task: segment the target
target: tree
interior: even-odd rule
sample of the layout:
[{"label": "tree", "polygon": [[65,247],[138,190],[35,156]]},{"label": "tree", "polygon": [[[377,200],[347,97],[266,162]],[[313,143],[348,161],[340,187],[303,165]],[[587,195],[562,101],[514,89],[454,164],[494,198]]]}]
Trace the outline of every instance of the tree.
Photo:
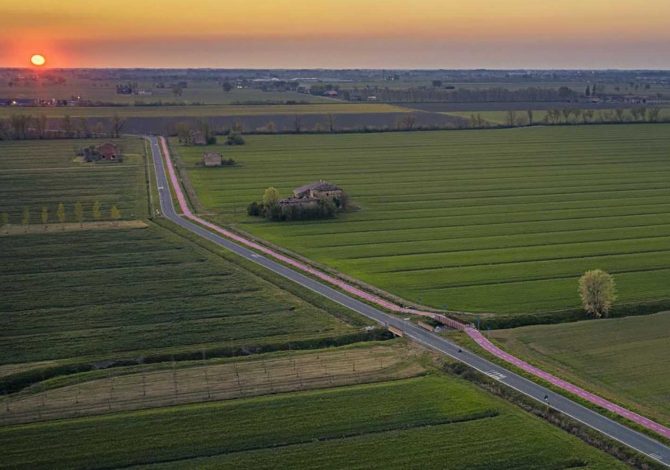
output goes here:
[{"label": "tree", "polygon": [[225,144],[228,145],[244,145],[245,141],[243,137],[239,134],[235,132],[230,132],[227,137],[226,140]]},{"label": "tree", "polygon": [[48,209],[45,205],[41,210],[41,216],[40,214],[41,222],[44,226],[45,225],[48,223]]},{"label": "tree", "polygon": [[191,125],[187,122],[180,122],[175,125],[175,129],[178,139],[179,143],[189,143],[191,129]]},{"label": "tree", "polygon": [[335,118],[333,114],[331,113],[332,114],[328,114],[328,122],[329,132],[332,133],[335,131]]},{"label": "tree", "polygon": [[63,202],[59,203],[57,208],[57,212],[56,212],[59,223],[64,223],[66,219],[66,216],[64,204],[62,203]]},{"label": "tree", "polygon": [[294,129],[295,133],[300,133],[302,129],[302,120],[301,118],[297,113],[294,117]]},{"label": "tree", "polygon": [[584,109],[582,113],[582,118],[584,123],[586,123],[591,122],[594,116],[594,110],[592,109]]},{"label": "tree", "polygon": [[269,208],[273,206],[277,205],[280,198],[279,193],[277,189],[273,187],[268,187],[264,192],[262,200],[264,206]]},{"label": "tree", "polygon": [[22,214],[22,219],[21,221],[24,226],[30,224],[30,211],[28,207],[24,207]]},{"label": "tree", "polygon": [[81,137],[90,138],[92,135],[89,124],[87,118],[81,116],[78,120],[78,130],[77,132],[79,137]]},{"label": "tree", "polygon": [[119,138],[122,130],[125,124],[125,119],[121,118],[116,112],[112,118],[111,125],[111,133],[110,137],[115,138]]},{"label": "tree", "polygon": [[63,131],[65,135],[65,137],[69,138],[73,137],[73,132],[74,128],[70,115],[66,114],[63,118],[61,122],[61,126]]},{"label": "tree", "polygon": [[83,223],[84,217],[84,211],[83,206],[81,202],[77,201],[75,204],[74,209],[74,213],[76,221],[80,224],[80,227]]},{"label": "tree", "polygon": [[506,122],[508,126],[515,126],[517,123],[517,114],[515,110],[507,110]]},{"label": "tree", "polygon": [[653,107],[648,110],[648,122],[658,122],[660,113],[660,108],[654,107]]},{"label": "tree", "polygon": [[588,97],[592,96],[591,95],[590,87],[588,84],[585,91],[585,96]]},{"label": "tree", "polygon": [[615,284],[612,276],[602,270],[596,269],[584,273],[579,280],[579,291],[583,307],[586,312],[597,318],[607,316],[612,305],[616,298]]},{"label": "tree", "polygon": [[110,210],[110,218],[115,221],[118,221],[121,217],[121,213],[119,209],[118,209],[116,205],[113,205]]},{"label": "tree", "polygon": [[617,108],[616,110],[615,108],[615,113],[617,121],[621,123],[624,122],[625,114],[625,110],[621,108]]},{"label": "tree", "polygon": [[432,86],[436,88],[441,88],[443,84],[443,82],[441,80],[432,80]]},{"label": "tree", "polygon": [[227,93],[231,91],[233,87],[231,83],[227,81],[225,81],[222,86],[224,91],[225,92]]},{"label": "tree", "polygon": [[92,214],[93,218],[95,221],[99,221],[102,217],[101,209],[101,205],[99,201],[95,201],[92,207]]},{"label": "tree", "polygon": [[177,85],[176,85],[172,87],[172,91],[175,97],[179,97],[182,96],[183,92],[183,88],[181,86]]},{"label": "tree", "polygon": [[250,216],[259,216],[261,213],[261,209],[260,205],[256,202],[255,201],[248,205],[247,210],[247,214]]},{"label": "tree", "polygon": [[527,115],[529,127],[533,125],[533,111],[532,109],[528,109],[527,111]]},{"label": "tree", "polygon": [[45,114],[41,113],[35,120],[35,124],[38,136],[40,139],[44,139],[46,137],[47,131],[47,118]]}]

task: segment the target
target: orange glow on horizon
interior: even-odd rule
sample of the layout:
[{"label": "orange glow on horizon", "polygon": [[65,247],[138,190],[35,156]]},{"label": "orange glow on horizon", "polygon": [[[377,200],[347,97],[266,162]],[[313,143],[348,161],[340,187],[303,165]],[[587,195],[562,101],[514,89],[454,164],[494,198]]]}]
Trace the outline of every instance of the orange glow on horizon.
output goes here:
[{"label": "orange glow on horizon", "polygon": [[[452,66],[499,66],[498,62],[509,67],[554,65],[561,68],[571,61],[571,57],[581,57],[572,65],[615,66],[620,64],[659,65],[670,69],[670,31],[667,27],[670,5],[667,0],[637,0],[633,2],[613,2],[609,0],[472,0],[340,0],[336,2],[320,0],[190,0],[187,8],[181,0],[32,0],[1,0],[0,8],[0,66],[21,66],[34,50],[49,58],[49,67],[162,66],[262,67],[339,66],[366,67]],[[544,54],[534,48],[545,47]]]}]

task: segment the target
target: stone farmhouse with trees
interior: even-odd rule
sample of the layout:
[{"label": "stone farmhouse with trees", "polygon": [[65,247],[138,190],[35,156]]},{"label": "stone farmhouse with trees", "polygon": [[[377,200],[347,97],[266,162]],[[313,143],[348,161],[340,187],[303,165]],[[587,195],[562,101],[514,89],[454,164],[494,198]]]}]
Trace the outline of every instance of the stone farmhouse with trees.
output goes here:
[{"label": "stone farmhouse with trees", "polygon": [[269,187],[265,192],[262,203],[252,202],[248,207],[247,213],[252,216],[261,216],[271,220],[279,221],[292,220],[307,220],[334,217],[337,213],[347,209],[349,201],[347,194],[337,185],[321,180],[297,188],[293,191],[293,195],[287,198],[280,199],[277,190]]},{"label": "stone farmhouse with trees", "polygon": [[107,142],[98,146],[92,146],[86,147],[80,150],[79,155],[83,157],[84,161],[89,162],[120,162],[124,160],[119,146],[111,142]]}]

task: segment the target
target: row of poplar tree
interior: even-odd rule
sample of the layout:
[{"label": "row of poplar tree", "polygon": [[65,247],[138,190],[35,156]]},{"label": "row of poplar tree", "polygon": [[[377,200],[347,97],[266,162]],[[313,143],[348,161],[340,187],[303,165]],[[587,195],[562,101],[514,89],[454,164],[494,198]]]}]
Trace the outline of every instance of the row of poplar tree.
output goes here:
[{"label": "row of poplar tree", "polygon": [[[64,223],[70,221],[74,221],[78,223],[83,223],[86,218],[84,206],[81,202],[75,202],[71,217],[66,210],[65,206],[62,202],[58,204],[55,214],[55,219],[50,215],[49,208],[45,206],[42,207],[40,213],[40,220],[42,224],[47,224],[50,222]],[[89,220],[99,221],[105,218],[104,209],[99,201],[95,201],[91,207]],[[22,225],[30,225],[32,218],[30,208],[24,207],[20,221]],[[109,209],[108,218],[114,220],[119,220],[121,217],[121,212],[115,204]],[[0,222],[4,225],[8,225],[13,222],[7,212],[0,214]]]}]

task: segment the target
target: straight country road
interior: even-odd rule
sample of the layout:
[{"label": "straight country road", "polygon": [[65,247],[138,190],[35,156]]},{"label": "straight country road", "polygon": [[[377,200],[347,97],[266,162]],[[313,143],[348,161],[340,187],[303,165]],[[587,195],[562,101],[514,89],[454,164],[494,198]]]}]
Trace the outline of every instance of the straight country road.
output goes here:
[{"label": "straight country road", "polygon": [[[246,246],[252,246],[262,252],[270,252],[266,248],[248,241],[243,244],[232,240],[242,238],[193,215],[187,205],[171,162],[163,160],[160,138],[148,137],[156,176],[162,215],[167,219],[185,229],[229,250],[238,255],[350,309],[383,325],[401,330],[406,338],[460,361],[511,388],[556,410],[653,459],[670,468],[670,447],[646,435],[634,430],[545,387],[523,377],[472,352],[467,350],[448,340],[399,317],[384,312],[343,292],[272,259]],[[176,194],[183,217],[175,208],[170,188],[170,180],[174,183]],[[284,256],[278,255],[274,258],[283,260]]]}]

